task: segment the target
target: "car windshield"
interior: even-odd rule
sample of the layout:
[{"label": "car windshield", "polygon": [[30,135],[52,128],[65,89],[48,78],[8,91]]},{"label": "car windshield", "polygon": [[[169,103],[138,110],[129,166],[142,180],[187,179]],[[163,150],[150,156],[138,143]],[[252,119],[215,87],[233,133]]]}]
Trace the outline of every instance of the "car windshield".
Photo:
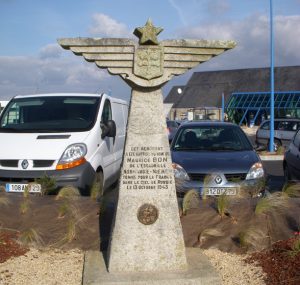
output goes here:
[{"label": "car windshield", "polygon": [[178,133],[172,146],[172,149],[178,151],[192,151],[196,150],[203,151],[238,151],[251,150],[253,149],[251,144],[244,133],[239,127],[231,126],[209,126],[201,126],[185,127],[180,129]]},{"label": "car windshield", "polygon": [[16,98],[12,100],[1,115],[0,122],[0,132],[48,132],[85,131],[91,129],[95,122],[100,99],[99,97],[75,96],[51,96],[47,97],[42,96],[38,97]]}]

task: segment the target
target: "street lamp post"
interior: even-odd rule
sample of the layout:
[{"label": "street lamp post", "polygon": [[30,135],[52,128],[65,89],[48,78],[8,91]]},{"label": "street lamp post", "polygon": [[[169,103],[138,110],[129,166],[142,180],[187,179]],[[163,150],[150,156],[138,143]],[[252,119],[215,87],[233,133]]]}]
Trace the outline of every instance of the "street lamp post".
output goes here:
[{"label": "street lamp post", "polygon": [[273,0],[270,0],[270,51],[271,57],[270,59],[271,63],[270,74],[271,82],[271,86],[270,111],[270,137],[269,150],[270,152],[274,152],[274,46],[273,27]]},{"label": "street lamp post", "polygon": [[221,117],[221,121],[224,121],[225,109],[225,104],[224,93],[222,93],[222,108]]}]

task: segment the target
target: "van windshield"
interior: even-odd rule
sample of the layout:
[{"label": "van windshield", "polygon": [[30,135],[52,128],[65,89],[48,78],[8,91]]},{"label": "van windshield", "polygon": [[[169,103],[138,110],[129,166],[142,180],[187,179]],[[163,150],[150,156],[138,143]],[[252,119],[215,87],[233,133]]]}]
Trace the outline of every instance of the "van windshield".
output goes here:
[{"label": "van windshield", "polygon": [[95,123],[100,100],[100,97],[74,96],[51,96],[47,97],[42,96],[40,97],[16,98],[10,101],[10,103],[1,115],[0,122],[0,132],[68,132],[85,131],[91,129]]}]

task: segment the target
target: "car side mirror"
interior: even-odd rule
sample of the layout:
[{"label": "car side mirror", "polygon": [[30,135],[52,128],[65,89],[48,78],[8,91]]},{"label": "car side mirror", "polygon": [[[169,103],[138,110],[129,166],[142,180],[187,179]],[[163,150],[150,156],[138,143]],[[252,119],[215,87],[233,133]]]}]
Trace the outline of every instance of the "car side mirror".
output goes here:
[{"label": "car side mirror", "polygon": [[101,122],[100,125],[102,131],[101,138],[104,139],[106,137],[115,137],[116,135],[116,125],[114,121],[115,120],[109,120],[105,123]]}]

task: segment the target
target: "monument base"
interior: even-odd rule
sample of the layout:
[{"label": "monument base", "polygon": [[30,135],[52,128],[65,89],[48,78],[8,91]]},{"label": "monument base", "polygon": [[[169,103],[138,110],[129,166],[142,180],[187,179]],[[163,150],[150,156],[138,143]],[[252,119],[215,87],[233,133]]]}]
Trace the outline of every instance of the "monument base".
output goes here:
[{"label": "monument base", "polygon": [[196,248],[186,248],[186,254],[188,265],[188,270],[184,271],[168,272],[149,272],[127,273],[122,272],[118,273],[108,273],[106,265],[102,253],[97,251],[87,251],[85,257],[83,275],[83,285],[97,285],[101,284],[110,285],[144,285],[148,284],[155,285],[169,285],[173,284],[184,285],[221,285],[221,279],[204,254],[202,254],[200,249]]}]

